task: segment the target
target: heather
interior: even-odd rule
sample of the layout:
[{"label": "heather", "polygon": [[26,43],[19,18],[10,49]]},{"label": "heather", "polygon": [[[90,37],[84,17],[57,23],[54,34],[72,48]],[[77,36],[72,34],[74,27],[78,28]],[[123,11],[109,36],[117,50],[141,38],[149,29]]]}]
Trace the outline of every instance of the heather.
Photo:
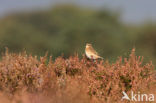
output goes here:
[{"label": "heather", "polygon": [[64,58],[63,56],[58,57],[54,60],[52,56],[48,57],[47,53],[44,57],[37,58],[37,56],[33,56],[25,52],[19,53],[11,53],[6,50],[2,57],[0,61],[0,103],[123,103],[129,103],[125,100],[121,102],[122,91],[126,91],[128,95],[132,91],[139,91],[142,93],[156,93],[156,88],[155,90],[156,82],[156,73],[153,66],[152,62],[143,63],[143,57],[135,55],[135,49],[133,49],[130,54],[128,58],[124,58],[120,57],[113,63],[109,63],[109,60],[95,60],[97,61],[88,60],[84,55],[81,59],[78,54],[73,55],[68,58]]}]

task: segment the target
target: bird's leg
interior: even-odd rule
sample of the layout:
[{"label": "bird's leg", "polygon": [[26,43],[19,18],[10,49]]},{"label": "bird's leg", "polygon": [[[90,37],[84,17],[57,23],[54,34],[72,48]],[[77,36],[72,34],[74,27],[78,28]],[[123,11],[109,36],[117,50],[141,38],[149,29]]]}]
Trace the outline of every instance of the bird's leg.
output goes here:
[{"label": "bird's leg", "polygon": [[94,60],[93,56],[91,56],[91,61],[94,62],[95,62],[95,58]]}]

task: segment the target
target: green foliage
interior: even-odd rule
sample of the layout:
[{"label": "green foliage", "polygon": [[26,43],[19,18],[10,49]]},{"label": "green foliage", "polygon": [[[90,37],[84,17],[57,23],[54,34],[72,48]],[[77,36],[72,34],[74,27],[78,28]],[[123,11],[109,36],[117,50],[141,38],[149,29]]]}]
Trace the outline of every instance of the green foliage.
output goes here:
[{"label": "green foliage", "polygon": [[18,52],[25,49],[30,53],[39,55],[43,55],[47,50],[52,57],[56,57],[62,54],[67,57],[75,52],[79,53],[80,55],[84,54],[84,47],[87,42],[92,43],[95,48],[105,59],[109,59],[111,61],[115,61],[114,57],[124,54],[124,57],[126,57],[130,54],[128,53],[130,48],[136,47],[139,54],[143,55],[148,60],[153,59],[156,63],[156,50],[155,43],[156,45],[155,38],[156,34],[155,25],[151,24],[145,24],[145,26],[127,26],[120,22],[119,14],[105,9],[101,10],[94,10],[77,7],[73,5],[61,5],[52,8],[46,11],[42,11],[27,13],[18,13],[4,18],[0,20],[0,51],[4,51],[4,47],[7,47],[11,50],[9,51]]}]

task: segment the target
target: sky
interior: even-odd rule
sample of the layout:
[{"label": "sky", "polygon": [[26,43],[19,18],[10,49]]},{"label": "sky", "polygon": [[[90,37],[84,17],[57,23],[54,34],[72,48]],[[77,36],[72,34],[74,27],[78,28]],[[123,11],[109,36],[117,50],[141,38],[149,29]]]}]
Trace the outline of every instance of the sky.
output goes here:
[{"label": "sky", "polygon": [[20,11],[29,11],[33,10],[44,9],[52,6],[57,4],[70,3],[81,5],[86,7],[99,8],[103,8],[105,7],[114,10],[120,10],[121,12],[121,20],[127,23],[141,23],[147,20],[149,20],[156,21],[156,0],[0,0],[0,17],[3,17],[11,13],[17,12]]}]

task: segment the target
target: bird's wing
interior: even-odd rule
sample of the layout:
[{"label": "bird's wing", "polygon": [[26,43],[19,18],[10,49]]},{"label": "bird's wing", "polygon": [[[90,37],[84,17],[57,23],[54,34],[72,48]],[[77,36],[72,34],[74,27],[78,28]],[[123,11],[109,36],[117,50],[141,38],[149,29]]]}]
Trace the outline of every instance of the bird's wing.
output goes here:
[{"label": "bird's wing", "polygon": [[98,54],[94,49],[93,47],[90,47],[90,49],[94,54],[98,55]]}]

